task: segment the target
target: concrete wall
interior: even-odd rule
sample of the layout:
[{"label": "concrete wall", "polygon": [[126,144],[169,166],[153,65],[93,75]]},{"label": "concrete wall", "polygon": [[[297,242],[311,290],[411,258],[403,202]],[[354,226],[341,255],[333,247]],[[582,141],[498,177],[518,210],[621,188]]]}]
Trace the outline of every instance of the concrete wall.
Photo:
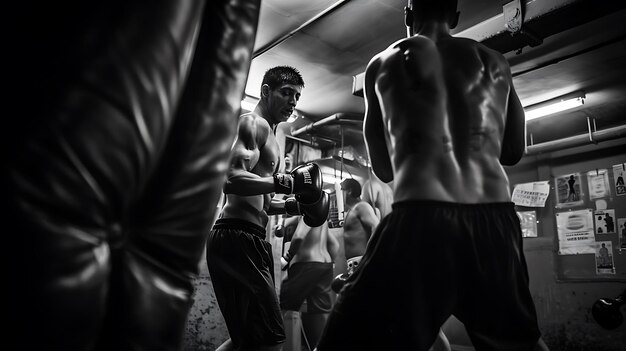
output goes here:
[{"label": "concrete wall", "polygon": [[216,301],[205,258],[201,260],[200,267],[200,274],[195,280],[194,285],[195,289],[194,296],[195,302],[190,312],[187,322],[184,349],[184,351],[213,351],[229,337],[226,326]]},{"label": "concrete wall", "polygon": [[[512,184],[543,180],[550,180],[551,192],[545,208],[537,210],[539,225],[540,238],[524,238],[525,251],[531,283],[531,291],[533,295],[544,340],[552,350],[604,350],[609,351],[626,350],[626,323],[615,330],[606,330],[597,325],[591,314],[591,307],[599,297],[615,297],[626,289],[626,253],[618,249],[619,245],[614,241],[615,266],[618,271],[616,275],[601,276],[593,274],[581,274],[577,279],[573,264],[583,262],[594,268],[594,255],[582,255],[578,257],[558,255],[558,239],[554,214],[554,178],[570,172],[585,172],[600,168],[608,168],[612,178],[611,165],[626,163],[626,138],[616,141],[589,145],[526,158],[518,165],[507,170]],[[611,189],[613,197],[610,201],[615,207],[616,217],[626,217],[626,196],[615,197],[615,189]],[[608,238],[615,240],[618,236],[614,234]]]}]

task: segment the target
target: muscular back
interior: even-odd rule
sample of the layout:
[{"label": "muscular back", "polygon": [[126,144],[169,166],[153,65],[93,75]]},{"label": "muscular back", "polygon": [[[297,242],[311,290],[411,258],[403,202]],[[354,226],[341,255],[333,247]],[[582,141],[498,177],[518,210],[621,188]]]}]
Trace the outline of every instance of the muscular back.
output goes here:
[{"label": "muscular back", "polygon": [[472,40],[447,36],[435,41],[418,35],[395,43],[375,57],[366,70],[365,95],[367,108],[364,127],[367,146],[376,174],[384,181],[394,180],[395,188],[394,201],[425,199],[469,203],[510,201],[508,180],[500,163],[515,164],[523,153],[524,123],[523,111],[513,88],[510,70],[506,61],[501,55]]},{"label": "muscular back", "polygon": [[329,231],[327,222],[318,227],[310,227],[305,224],[303,220],[299,220],[292,239],[292,243],[297,240],[301,240],[297,253],[293,258],[292,263],[299,262],[333,262],[339,246],[337,240]]}]

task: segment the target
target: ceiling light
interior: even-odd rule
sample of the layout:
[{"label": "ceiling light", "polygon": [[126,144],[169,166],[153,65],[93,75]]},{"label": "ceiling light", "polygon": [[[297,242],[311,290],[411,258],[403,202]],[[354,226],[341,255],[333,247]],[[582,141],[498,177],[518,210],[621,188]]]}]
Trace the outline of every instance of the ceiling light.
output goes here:
[{"label": "ceiling light", "polygon": [[527,121],[560,112],[580,106],[584,104],[585,95],[582,91],[566,95],[544,102],[529,106],[525,108],[525,120]]}]

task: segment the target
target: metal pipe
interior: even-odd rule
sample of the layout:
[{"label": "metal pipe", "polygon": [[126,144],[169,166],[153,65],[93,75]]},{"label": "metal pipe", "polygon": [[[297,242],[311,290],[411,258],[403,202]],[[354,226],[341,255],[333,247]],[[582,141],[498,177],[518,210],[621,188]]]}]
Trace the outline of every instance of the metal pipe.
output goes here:
[{"label": "metal pipe", "polygon": [[340,114],[337,113],[330,116],[324,118],[312,123],[308,124],[303,127],[291,132],[292,137],[293,136],[297,136],[301,134],[305,133],[313,129],[313,128],[321,126],[340,119]]},{"label": "metal pipe", "polygon": [[287,138],[310,145],[314,145],[314,142],[313,142],[309,140],[304,139],[295,137],[290,135],[286,135],[286,139]]},{"label": "metal pipe", "polygon": [[589,141],[593,143],[594,141],[593,135],[593,131],[591,129],[590,118],[591,117],[587,116],[587,123],[588,131]]},{"label": "metal pipe", "polygon": [[310,123],[298,129],[291,132],[291,136],[297,136],[301,134],[305,133],[315,128],[320,127],[333,122],[349,124],[362,124],[363,122],[360,115],[353,115],[357,118],[358,117],[359,119],[343,118],[341,116],[351,116],[350,114],[336,113],[332,115],[324,118],[312,123]]},{"label": "metal pipe", "polygon": [[295,34],[319,19],[333,11],[340,6],[349,1],[350,0],[340,0],[335,3],[318,14],[312,18],[305,22],[295,29],[291,31],[277,39],[265,45],[257,50],[253,53],[252,58],[255,58],[259,56],[288,39]]},{"label": "metal pipe", "polygon": [[621,35],[617,37],[591,46],[577,51],[573,53],[555,58],[526,69],[514,72],[512,72],[512,77],[516,77],[530,72],[535,71],[548,66],[560,63],[562,61],[588,53],[614,44],[619,43],[626,39],[626,35]]},{"label": "metal pipe", "polygon": [[340,175],[343,180],[343,175],[344,157],[344,139],[343,130],[343,126],[340,126],[341,145],[341,170]]},{"label": "metal pipe", "polygon": [[555,151],[577,146],[593,143],[596,144],[601,141],[606,141],[626,137],[626,125],[623,125],[589,133],[592,135],[582,134],[574,136],[527,146],[526,155],[532,155],[547,152]]}]

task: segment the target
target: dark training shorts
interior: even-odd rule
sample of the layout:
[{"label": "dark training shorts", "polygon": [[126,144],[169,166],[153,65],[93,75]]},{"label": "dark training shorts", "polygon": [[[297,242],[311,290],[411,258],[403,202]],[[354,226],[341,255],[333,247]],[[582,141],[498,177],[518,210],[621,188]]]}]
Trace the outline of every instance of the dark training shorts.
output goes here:
[{"label": "dark training shorts", "polygon": [[274,266],[271,244],[265,241],[265,229],[252,223],[236,219],[218,219],[210,232],[207,244],[207,262],[216,298],[225,321],[233,344],[238,349],[246,349],[256,346],[271,346],[284,342],[285,336],[283,322],[274,285]]},{"label": "dark training shorts", "polygon": [[427,350],[433,343],[442,324],[453,314],[464,324],[476,350],[531,350],[540,337],[535,308],[528,286],[529,282],[525,258],[523,253],[520,223],[512,203],[476,204],[457,204],[433,201],[412,201],[394,204],[392,213],[380,223],[372,237],[359,267],[347,281],[335,304],[318,347],[318,351],[339,350]]},{"label": "dark training shorts", "polygon": [[332,305],[331,292],[331,286],[333,278],[333,264],[320,262],[297,262],[290,265],[287,279],[283,281],[280,294],[280,305],[282,310],[299,311],[306,298],[307,304],[307,313],[329,313]]}]

